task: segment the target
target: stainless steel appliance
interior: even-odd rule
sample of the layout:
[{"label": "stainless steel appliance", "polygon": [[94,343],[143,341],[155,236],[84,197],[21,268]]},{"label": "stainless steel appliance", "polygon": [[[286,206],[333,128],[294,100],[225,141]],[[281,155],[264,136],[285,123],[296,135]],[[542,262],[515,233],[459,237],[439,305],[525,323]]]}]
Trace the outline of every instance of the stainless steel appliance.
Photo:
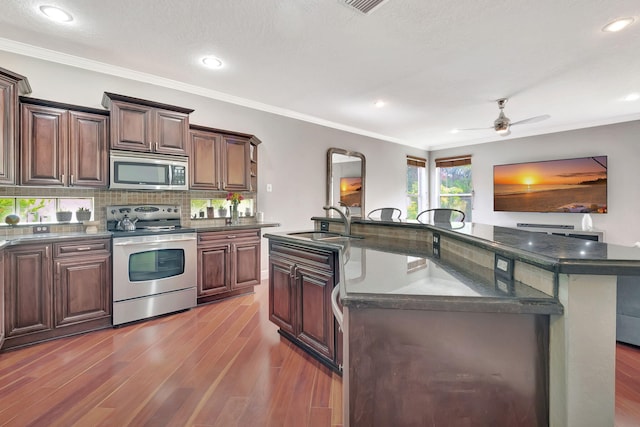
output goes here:
[{"label": "stainless steel appliance", "polygon": [[180,207],[175,205],[128,205],[107,207],[107,229],[113,233],[113,324],[117,325],[190,308],[196,306],[197,251],[196,232],[192,229],[181,228]]},{"label": "stainless steel appliance", "polygon": [[188,190],[188,159],[184,157],[143,153],[139,153],[110,150],[110,189],[156,190]]}]

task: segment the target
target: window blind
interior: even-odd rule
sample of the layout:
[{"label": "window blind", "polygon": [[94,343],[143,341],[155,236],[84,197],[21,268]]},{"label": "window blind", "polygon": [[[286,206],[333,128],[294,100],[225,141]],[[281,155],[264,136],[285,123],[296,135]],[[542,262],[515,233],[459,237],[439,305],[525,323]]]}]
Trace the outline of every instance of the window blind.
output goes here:
[{"label": "window blind", "polygon": [[426,159],[407,155],[407,165],[410,166],[426,168]]},{"label": "window blind", "polygon": [[461,155],[457,156],[435,159],[435,163],[437,168],[447,167],[462,166],[471,164],[471,155]]}]

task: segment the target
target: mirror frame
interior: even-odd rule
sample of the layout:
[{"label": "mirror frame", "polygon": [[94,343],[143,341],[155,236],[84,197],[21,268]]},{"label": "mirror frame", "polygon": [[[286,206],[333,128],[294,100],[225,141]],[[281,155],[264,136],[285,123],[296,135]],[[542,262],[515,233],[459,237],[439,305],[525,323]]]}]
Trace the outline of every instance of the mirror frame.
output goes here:
[{"label": "mirror frame", "polygon": [[[332,147],[327,150],[327,166],[326,189],[326,205],[333,205],[333,171],[332,154],[340,154],[345,156],[356,157],[361,160],[361,177],[362,181],[361,198],[361,204],[360,208],[361,212],[360,218],[366,218],[365,203],[366,171],[366,161],[365,156],[361,153]],[[333,213],[327,211],[325,216],[331,217]]]}]

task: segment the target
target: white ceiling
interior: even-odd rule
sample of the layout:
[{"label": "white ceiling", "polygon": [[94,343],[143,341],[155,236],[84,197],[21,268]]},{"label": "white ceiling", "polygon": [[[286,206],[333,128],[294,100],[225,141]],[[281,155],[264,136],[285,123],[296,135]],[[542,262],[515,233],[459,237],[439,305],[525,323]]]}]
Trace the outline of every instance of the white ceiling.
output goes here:
[{"label": "white ceiling", "polygon": [[[512,128],[511,138],[640,119],[640,101],[626,102],[621,99],[631,92],[640,92],[640,1],[628,0],[389,0],[367,16],[336,0],[3,0],[0,9],[0,49],[122,75],[132,70],[131,77],[202,93],[209,96],[428,150],[502,139],[489,129],[451,134],[453,128],[489,127],[498,114],[496,98],[511,98],[504,112],[514,121],[549,113],[551,119]],[[75,16],[71,24],[56,24],[37,13],[41,4],[57,5]],[[636,22],[623,32],[605,33],[600,30],[608,21],[624,16],[635,16]],[[201,67],[200,58],[208,53],[222,58],[225,67],[216,71]],[[387,101],[384,109],[373,106],[377,98]]]}]

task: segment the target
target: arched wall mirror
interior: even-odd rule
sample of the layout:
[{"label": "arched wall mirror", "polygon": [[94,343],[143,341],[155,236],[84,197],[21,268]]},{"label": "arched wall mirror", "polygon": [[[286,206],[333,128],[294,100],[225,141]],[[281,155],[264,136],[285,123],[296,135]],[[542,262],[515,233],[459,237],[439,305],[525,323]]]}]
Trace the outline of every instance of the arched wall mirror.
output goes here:
[{"label": "arched wall mirror", "polygon": [[[366,163],[364,154],[359,153],[337,148],[330,148],[327,152],[327,205],[348,207],[352,216],[364,217]],[[331,217],[338,214],[332,211],[328,211],[327,216]]]}]

